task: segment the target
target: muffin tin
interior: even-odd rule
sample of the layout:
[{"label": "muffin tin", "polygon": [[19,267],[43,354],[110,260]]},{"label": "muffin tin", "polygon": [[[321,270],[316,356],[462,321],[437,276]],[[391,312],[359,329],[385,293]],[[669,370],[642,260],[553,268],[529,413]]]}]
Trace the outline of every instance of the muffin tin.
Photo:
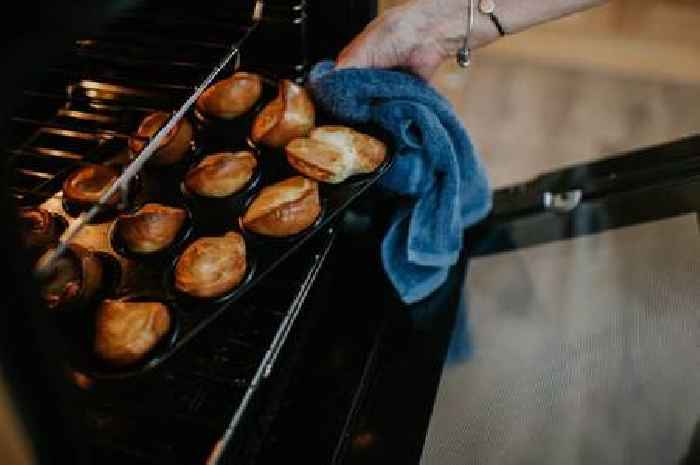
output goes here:
[{"label": "muffin tin", "polygon": [[[358,130],[376,137],[387,145],[387,158],[374,173],[353,177],[337,185],[320,184],[321,213],[317,221],[305,231],[288,238],[269,238],[241,230],[239,220],[254,197],[263,187],[298,174],[288,163],[282,150],[254,146],[246,137],[254,115],[247,115],[240,121],[231,121],[229,131],[222,120],[210,125],[190,112],[187,117],[195,124],[195,145],[186,167],[192,166],[204,156],[219,151],[251,150],[258,159],[258,167],[254,179],[240,192],[227,198],[210,200],[189,194],[182,184],[185,169],[178,167],[167,169],[168,177],[154,167],[146,166],[139,175],[139,189],[135,193],[134,206],[152,202],[175,206],[186,206],[189,216],[185,233],[178,237],[172,246],[152,257],[141,257],[125,250],[115,234],[114,221],[88,224],[73,238],[75,242],[118,263],[119,270],[109,273],[107,279],[119,281],[104,284],[104,292],[91,304],[64,315],[57,315],[59,326],[67,330],[72,356],[72,369],[93,379],[118,379],[139,375],[161,364],[225,311],[236,311],[236,301],[303,244],[338,217],[354,200],[379,179],[392,163],[392,147],[386,134],[378,128],[353,126]],[[139,363],[121,368],[108,365],[94,355],[94,329],[96,312],[103,298],[125,298],[134,300],[139,296],[144,299],[162,301],[169,309],[177,328]],[[174,290],[173,271],[178,258],[187,246],[198,238],[223,234],[228,231],[240,232],[245,239],[248,263],[247,275],[237,287],[225,295],[215,299],[201,299],[184,295]],[[65,218],[69,223],[76,220],[63,209],[62,194],[58,193],[41,206]],[[274,96],[274,81],[266,80],[262,100],[255,107],[257,111]],[[317,124],[343,124],[317,112]]]}]

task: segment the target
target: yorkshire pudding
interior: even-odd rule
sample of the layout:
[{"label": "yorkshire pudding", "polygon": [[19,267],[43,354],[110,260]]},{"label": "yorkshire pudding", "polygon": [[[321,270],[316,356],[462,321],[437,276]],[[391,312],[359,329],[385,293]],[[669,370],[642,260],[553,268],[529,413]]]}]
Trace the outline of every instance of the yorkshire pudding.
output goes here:
[{"label": "yorkshire pudding", "polygon": [[298,138],[291,141],[285,148],[288,161],[296,170],[305,175],[319,181],[331,183],[339,183],[354,175],[370,173],[376,170],[386,158],[386,145],[375,138],[347,127],[339,126],[322,126],[312,130],[308,137]]},{"label": "yorkshire pudding", "polygon": [[168,307],[159,302],[145,302],[118,300],[105,300],[98,310],[96,324],[95,352],[102,359],[116,366],[125,366],[141,361],[163,338],[171,328],[171,319]]},{"label": "yorkshire pudding", "polygon": [[180,208],[176,208],[153,203],[148,203],[132,214],[123,214],[117,219],[116,230],[128,250],[135,253],[146,254],[160,251],[172,244],[183,226],[187,216],[187,212]]},{"label": "yorkshire pudding", "polygon": [[[82,167],[71,174],[65,181],[63,185],[63,195],[65,200],[82,207],[88,207],[98,203],[101,196],[111,187],[118,177],[118,172],[114,169],[110,167],[102,165],[93,164]],[[119,193],[118,191],[105,203],[109,206],[116,206],[119,201]]]},{"label": "yorkshire pudding", "polygon": [[56,243],[59,239],[62,232],[60,221],[57,216],[42,208],[24,207],[19,210],[20,227],[22,243],[27,247],[32,248],[36,248],[45,247]]},{"label": "yorkshire pudding", "polygon": [[203,237],[190,244],[178,260],[175,269],[174,283],[177,290],[194,297],[201,298],[214,298],[222,296],[235,288],[243,279],[247,271],[246,248],[244,240],[239,233],[229,232],[219,237]]},{"label": "yorkshire pudding", "polygon": [[296,234],[311,226],[318,218],[321,211],[318,187],[318,182],[300,176],[296,176],[264,188],[251,204],[242,219],[242,223],[245,229],[261,235],[276,237],[284,237]]},{"label": "yorkshire pudding", "polygon": [[244,72],[238,72],[229,78],[216,83],[204,91],[196,103],[196,109],[201,115],[225,120],[232,120],[248,112],[259,99],[262,93],[262,78],[255,74]]},{"label": "yorkshire pudding", "polygon": [[228,196],[240,191],[252,179],[257,163],[255,156],[250,152],[246,151],[224,152],[212,154],[207,156],[186,174],[184,183],[189,192],[202,196],[219,198]]},{"label": "yorkshire pudding", "polygon": [[103,274],[102,264],[96,256],[86,249],[76,244],[71,244],[63,255],[58,258],[49,269],[47,269],[48,261],[54,249],[50,249],[38,260],[35,269],[40,272],[41,286],[41,295],[49,308],[56,309],[69,306],[86,304],[95,296],[102,282]]},{"label": "yorkshire pudding", "polygon": [[[183,118],[165,135],[158,148],[149,160],[149,164],[162,166],[175,164],[182,160],[190,150],[193,137],[193,129],[191,124],[187,119]],[[129,138],[128,145],[133,154],[137,154],[141,152],[147,143],[167,121],[171,114],[163,112],[155,112],[144,118],[136,132]]]},{"label": "yorkshire pudding", "polygon": [[275,148],[282,147],[295,138],[307,135],[314,125],[315,121],[315,107],[307,91],[303,88],[288,80],[282,80],[279,84],[278,96],[265,106],[257,116],[254,122],[251,135],[253,142]]}]

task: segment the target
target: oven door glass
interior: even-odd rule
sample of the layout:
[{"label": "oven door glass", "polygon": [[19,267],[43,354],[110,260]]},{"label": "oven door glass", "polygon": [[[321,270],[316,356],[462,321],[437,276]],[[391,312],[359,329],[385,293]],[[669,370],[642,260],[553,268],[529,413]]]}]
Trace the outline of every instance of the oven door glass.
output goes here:
[{"label": "oven door glass", "polygon": [[[641,464],[682,463],[700,434],[700,239],[696,213],[687,213],[610,229],[583,226],[570,216],[558,240],[530,241],[538,229],[522,223],[538,219],[522,219],[519,227],[505,227],[494,233],[481,234],[482,255],[472,258],[465,286],[466,304],[464,309],[471,352],[468,358],[452,359],[444,369],[422,458],[423,464],[446,465],[469,463],[533,463],[542,464],[630,463]],[[598,214],[584,217],[600,219],[617,211],[598,207]],[[546,236],[544,222],[539,222],[541,236]],[[578,235],[575,230],[589,230],[593,234]]]}]

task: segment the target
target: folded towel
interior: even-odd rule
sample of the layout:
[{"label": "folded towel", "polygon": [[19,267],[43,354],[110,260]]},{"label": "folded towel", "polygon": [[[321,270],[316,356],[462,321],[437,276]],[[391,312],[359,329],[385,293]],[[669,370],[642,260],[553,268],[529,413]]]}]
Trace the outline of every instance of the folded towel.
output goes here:
[{"label": "folded towel", "polygon": [[462,246],[464,229],[482,219],[491,209],[491,192],[482,166],[466,131],[447,100],[422,79],[400,71],[372,69],[348,69],[336,70],[333,62],[325,61],[316,65],[311,72],[308,84],[318,103],[335,118],[352,123],[373,123],[387,130],[393,136],[396,153],[393,166],[381,179],[380,184],[383,188],[410,198],[408,204],[397,211],[382,243],[382,258],[385,271],[403,301],[410,304],[427,297],[445,281],[450,266],[456,263]]}]

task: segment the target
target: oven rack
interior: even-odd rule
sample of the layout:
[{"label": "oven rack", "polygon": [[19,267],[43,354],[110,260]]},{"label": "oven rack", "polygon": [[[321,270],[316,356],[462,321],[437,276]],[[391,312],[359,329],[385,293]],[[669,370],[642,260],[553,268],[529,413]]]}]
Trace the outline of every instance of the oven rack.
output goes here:
[{"label": "oven rack", "polygon": [[[203,79],[197,83],[192,92],[188,94],[183,103],[172,112],[163,126],[154,134],[135,158],[129,162],[113,185],[103,193],[97,203],[88,210],[82,213],[64,232],[58,245],[46,263],[46,267],[50,268],[56,259],[65,253],[72,239],[104,209],[115,194],[121,192],[124,200],[129,194],[129,186],[156,151],[169,132],[182,120],[201,95],[214,81],[224,69],[230,68],[234,71],[240,67],[240,51],[243,44],[256,28],[259,23],[262,13],[262,0],[257,0],[252,15],[252,24],[245,29],[242,36],[226,49],[225,53]],[[102,85],[102,90],[109,92],[113,88]],[[230,66],[231,60],[235,60],[234,64]]]},{"label": "oven rack", "polygon": [[[52,196],[68,174],[83,163],[104,162],[116,146],[124,144],[143,116],[154,111],[170,111],[181,106],[203,82],[231,48],[231,44],[239,44],[255,30],[256,39],[245,44],[254,48],[245,57],[235,53],[234,61],[242,59],[245,66],[263,75],[299,79],[304,75],[307,64],[304,50],[305,2],[301,0],[289,6],[270,0],[265,1],[262,15],[255,20],[251,13],[264,2],[248,0],[234,4],[210,2],[179,9],[166,2],[157,2],[152,6],[128,11],[96,33],[75,42],[71,51],[56,64],[49,65],[40,82],[30,84],[23,92],[23,105],[9,122],[9,136],[4,148],[9,161],[11,194],[19,204],[35,205]],[[259,54],[253,46],[258,40],[277,36],[281,33],[296,35],[275,54]],[[289,62],[274,63],[281,56],[290,56]]]}]

